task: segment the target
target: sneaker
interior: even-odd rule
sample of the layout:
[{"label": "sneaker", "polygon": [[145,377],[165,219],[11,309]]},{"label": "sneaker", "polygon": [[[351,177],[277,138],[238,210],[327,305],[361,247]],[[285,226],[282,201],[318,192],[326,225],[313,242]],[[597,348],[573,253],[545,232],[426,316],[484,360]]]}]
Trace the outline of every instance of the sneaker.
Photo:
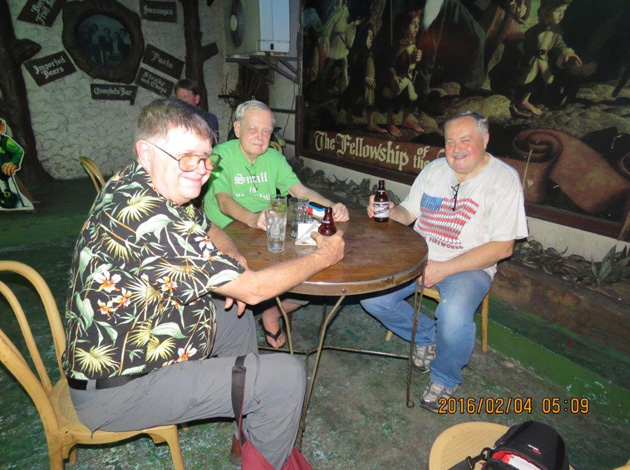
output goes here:
[{"label": "sneaker", "polygon": [[421,346],[415,345],[415,349],[412,358],[412,369],[417,372],[422,373],[426,373],[430,371],[430,365],[432,361],[436,358],[436,345]]},{"label": "sneaker", "polygon": [[420,406],[432,412],[436,413],[441,405],[440,399],[447,399],[451,397],[457,387],[449,389],[432,381],[421,397]]}]

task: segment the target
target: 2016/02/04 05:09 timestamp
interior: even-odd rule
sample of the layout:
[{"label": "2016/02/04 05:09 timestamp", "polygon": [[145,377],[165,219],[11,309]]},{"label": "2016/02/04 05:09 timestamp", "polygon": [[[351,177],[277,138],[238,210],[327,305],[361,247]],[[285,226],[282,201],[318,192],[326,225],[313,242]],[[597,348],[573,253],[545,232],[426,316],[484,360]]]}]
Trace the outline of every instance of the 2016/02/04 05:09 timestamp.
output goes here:
[{"label": "2016/02/04 05:09 timestamp", "polygon": [[[438,411],[439,414],[478,414],[482,413],[495,414],[506,414],[510,413],[519,414],[531,414],[533,411],[533,404],[534,400],[530,397],[466,397],[458,398],[450,397],[448,398],[441,398],[438,402],[439,406]],[[541,410],[543,414],[558,414],[562,412],[576,414],[588,414],[590,405],[589,398],[585,397],[573,397],[565,399],[558,397],[543,397],[541,403]]]}]

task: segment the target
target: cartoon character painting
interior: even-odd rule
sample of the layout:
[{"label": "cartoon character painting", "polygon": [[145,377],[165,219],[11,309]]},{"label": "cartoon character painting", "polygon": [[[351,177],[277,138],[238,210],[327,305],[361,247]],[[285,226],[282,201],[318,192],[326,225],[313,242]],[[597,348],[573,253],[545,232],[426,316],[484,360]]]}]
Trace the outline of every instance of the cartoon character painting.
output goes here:
[{"label": "cartoon character painting", "polygon": [[24,154],[22,147],[6,134],[6,121],[0,118],[0,211],[30,211],[34,210],[33,204],[19,189],[15,175],[20,170]]}]

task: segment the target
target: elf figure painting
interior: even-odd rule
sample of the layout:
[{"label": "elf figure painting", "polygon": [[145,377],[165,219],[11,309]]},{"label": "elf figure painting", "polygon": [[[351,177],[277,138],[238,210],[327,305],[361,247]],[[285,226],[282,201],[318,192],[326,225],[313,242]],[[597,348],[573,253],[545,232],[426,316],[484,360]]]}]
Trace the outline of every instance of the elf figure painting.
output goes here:
[{"label": "elf figure painting", "polygon": [[34,211],[33,203],[22,193],[17,183],[16,174],[21,168],[24,152],[21,146],[16,143],[13,139],[6,134],[6,121],[0,117],[0,211]]}]

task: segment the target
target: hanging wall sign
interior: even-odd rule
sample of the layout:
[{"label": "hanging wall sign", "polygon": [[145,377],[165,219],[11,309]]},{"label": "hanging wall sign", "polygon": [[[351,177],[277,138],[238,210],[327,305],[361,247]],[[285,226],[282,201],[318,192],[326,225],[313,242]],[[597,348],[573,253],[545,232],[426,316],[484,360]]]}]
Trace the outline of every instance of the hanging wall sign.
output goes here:
[{"label": "hanging wall sign", "polygon": [[180,78],[185,62],[151,45],[147,45],[142,61],[143,63],[171,76],[176,79]]},{"label": "hanging wall sign", "polygon": [[18,16],[18,20],[50,27],[54,22],[65,0],[28,0]]},{"label": "hanging wall sign", "polygon": [[41,86],[66,76],[75,72],[76,70],[65,51],[62,51],[57,53],[41,58],[28,61],[24,63],[26,68],[38,85]]},{"label": "hanging wall sign", "polygon": [[118,85],[96,84],[90,84],[92,100],[129,101],[132,106],[134,104],[137,91],[137,86],[131,85]]},{"label": "hanging wall sign", "polygon": [[142,67],[139,70],[135,83],[140,86],[157,94],[166,97],[171,96],[175,83],[160,76]]},{"label": "hanging wall sign", "polygon": [[140,0],[140,6],[141,18],[146,20],[153,21],[164,22],[177,23],[177,15],[176,2],[168,2],[145,0]]}]

